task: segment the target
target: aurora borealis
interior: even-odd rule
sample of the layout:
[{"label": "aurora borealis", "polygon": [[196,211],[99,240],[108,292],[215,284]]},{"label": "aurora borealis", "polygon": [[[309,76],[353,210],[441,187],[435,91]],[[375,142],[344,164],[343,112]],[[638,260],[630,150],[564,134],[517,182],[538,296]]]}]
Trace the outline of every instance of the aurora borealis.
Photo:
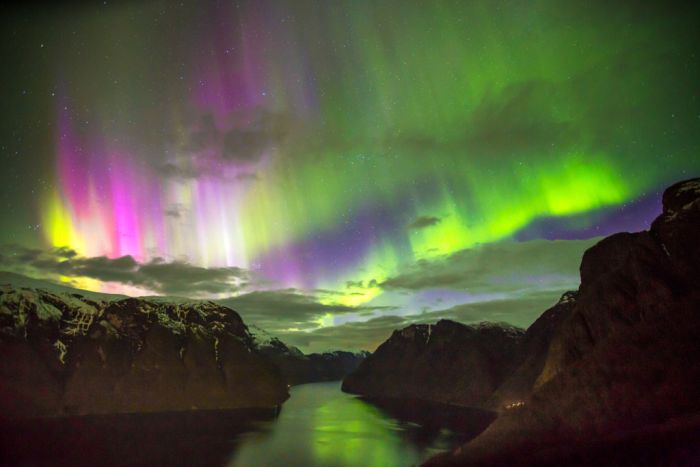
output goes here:
[{"label": "aurora borealis", "polygon": [[[602,234],[645,228],[658,211],[658,192],[671,182],[700,172],[700,119],[697,8],[650,2],[627,6],[613,2],[407,1],[214,1],[210,2],[163,2],[26,7],[4,11],[2,53],[10,69],[4,77],[0,184],[3,251],[1,268],[95,290],[135,294],[165,293],[229,299],[242,315],[301,345],[318,351],[357,331],[357,348],[374,345],[382,332],[408,319],[498,319],[525,326],[564,290],[576,286],[580,254]],[[370,339],[372,323],[385,326]]]}]

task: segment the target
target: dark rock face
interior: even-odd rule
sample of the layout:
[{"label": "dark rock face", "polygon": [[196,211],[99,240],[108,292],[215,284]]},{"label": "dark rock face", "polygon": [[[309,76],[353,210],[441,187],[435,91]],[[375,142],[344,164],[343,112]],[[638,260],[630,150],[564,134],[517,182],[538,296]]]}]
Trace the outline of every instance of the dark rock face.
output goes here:
[{"label": "dark rock face", "polygon": [[286,344],[277,338],[254,326],[250,328],[254,335],[256,347],[260,353],[278,369],[289,385],[295,385],[313,382],[341,380],[348,374],[356,369],[359,365],[369,354],[368,352],[353,352],[337,351],[304,355],[298,348]]},{"label": "dark rock face", "polygon": [[39,289],[2,286],[0,290],[0,378],[0,409],[6,418],[24,417],[172,411],[199,409],[228,409],[248,407],[274,407],[288,398],[287,386],[277,370],[257,352],[246,326],[235,311],[211,302],[175,301],[131,298],[108,302],[88,299],[78,294],[54,293]]},{"label": "dark rock face", "polygon": [[[491,465],[498,464],[569,464],[583,452],[600,453],[599,460],[616,451],[621,463],[631,462],[658,443],[667,463],[675,458],[680,464],[689,465],[700,461],[698,446],[700,395],[700,312],[700,178],[672,185],[663,195],[663,212],[646,232],[617,234],[604,239],[585,253],[581,265],[581,283],[574,305],[554,332],[542,368],[531,393],[522,398],[522,405],[507,411],[477,438],[454,453],[431,460],[430,465],[455,464]],[[687,440],[679,444],[672,440]]]},{"label": "dark rock face", "polygon": [[570,291],[563,294],[558,303],[544,312],[527,330],[519,346],[513,370],[489,399],[487,406],[499,411],[517,406],[536,388],[543,384],[540,379],[553,337],[557,334],[562,325],[572,314],[578,293],[574,291]]},{"label": "dark rock face", "polygon": [[442,319],[435,325],[413,325],[397,331],[360,365],[357,370],[346,377],[342,387],[344,391],[372,397],[418,399],[474,407],[482,405],[509,373],[516,358],[516,351],[524,331],[507,325],[485,324],[470,326]]}]

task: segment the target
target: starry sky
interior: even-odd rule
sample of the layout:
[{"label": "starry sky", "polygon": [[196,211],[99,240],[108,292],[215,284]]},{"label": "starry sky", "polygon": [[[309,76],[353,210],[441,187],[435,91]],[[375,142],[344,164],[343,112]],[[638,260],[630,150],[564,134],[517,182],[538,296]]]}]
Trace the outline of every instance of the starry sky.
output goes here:
[{"label": "starry sky", "polygon": [[580,255],[603,235],[644,229],[660,210],[660,192],[672,182],[700,174],[700,80],[698,8],[670,2],[534,1],[256,1],[246,2],[203,1],[40,3],[0,7],[0,53],[5,67],[0,89],[3,114],[0,118],[0,269],[90,290],[133,295],[170,295],[219,299],[237,309],[245,319],[306,350],[375,348],[397,326],[446,318],[467,322],[490,320],[527,326],[565,290],[577,287]]}]

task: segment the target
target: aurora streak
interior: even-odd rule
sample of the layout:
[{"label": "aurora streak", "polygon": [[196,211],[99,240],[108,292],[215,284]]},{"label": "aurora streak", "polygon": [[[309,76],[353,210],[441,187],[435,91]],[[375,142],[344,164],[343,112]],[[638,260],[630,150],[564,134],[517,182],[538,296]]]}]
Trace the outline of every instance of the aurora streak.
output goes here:
[{"label": "aurora streak", "polygon": [[[68,247],[82,257],[133,258],[140,263],[178,261],[206,268],[236,267],[250,272],[250,290],[325,290],[320,302],[352,306],[389,303],[392,292],[381,284],[416,264],[443,259],[461,251],[506,241],[552,239],[552,225],[558,225],[556,239],[567,240],[606,234],[621,226],[604,220],[624,207],[638,207],[624,228],[641,228],[658,209],[642,201],[669,181],[699,172],[697,89],[692,91],[699,61],[688,61],[690,19],[663,16],[651,6],[631,8],[594,3],[561,9],[559,2],[306,2],[239,2],[132,5],[88,8],[60,24],[50,21],[46,87],[56,94],[46,102],[45,157],[46,188],[35,195],[31,223],[40,226],[28,244],[45,248]],[[120,292],[119,286],[87,281],[82,286]],[[343,323],[330,314],[321,324]]]}]

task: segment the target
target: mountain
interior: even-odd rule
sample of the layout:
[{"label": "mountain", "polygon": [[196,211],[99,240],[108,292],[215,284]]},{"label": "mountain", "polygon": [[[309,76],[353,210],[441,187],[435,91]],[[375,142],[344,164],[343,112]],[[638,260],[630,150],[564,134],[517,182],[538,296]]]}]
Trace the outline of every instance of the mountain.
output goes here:
[{"label": "mountain", "polygon": [[98,294],[71,293],[5,284],[0,286],[0,373],[0,411],[4,417],[24,417],[238,408],[247,407],[273,407],[282,403],[288,396],[286,383],[276,368],[257,352],[253,339],[240,317],[235,311],[212,302],[139,298],[102,297]]},{"label": "mountain", "polygon": [[524,334],[523,330],[507,325],[484,323],[476,325],[466,325],[447,320],[442,320],[434,324],[415,324],[397,331],[343,381],[342,389],[347,392],[371,397],[417,399],[471,407],[481,406],[503,381],[508,374],[517,356],[516,352]]},{"label": "mountain", "polygon": [[[539,345],[524,346],[524,360],[493,397],[492,402],[499,405],[511,397],[518,398],[478,437],[452,453],[429,460],[430,465],[696,465],[700,460],[700,338],[700,179],[693,179],[670,186],[663,194],[663,211],[648,231],[616,234],[604,239],[584,253],[580,269],[581,283],[575,298],[554,314],[553,325]],[[553,310],[548,310],[526,334],[535,335],[534,326],[542,327]]]},{"label": "mountain", "polygon": [[542,314],[526,331],[523,338],[519,344],[516,358],[513,366],[514,370],[507,376],[505,380],[489,398],[485,406],[497,410],[516,406],[541,383],[538,379],[544,367],[552,339],[562,325],[571,315],[578,293],[574,291],[569,291],[564,293],[558,302]]},{"label": "mountain", "polygon": [[289,384],[294,385],[312,382],[341,380],[349,373],[355,370],[360,363],[370,354],[366,352],[351,352],[339,351],[320,353],[316,353],[305,355],[298,348],[287,345],[277,338],[256,326],[249,326],[258,352],[275,365]]}]

